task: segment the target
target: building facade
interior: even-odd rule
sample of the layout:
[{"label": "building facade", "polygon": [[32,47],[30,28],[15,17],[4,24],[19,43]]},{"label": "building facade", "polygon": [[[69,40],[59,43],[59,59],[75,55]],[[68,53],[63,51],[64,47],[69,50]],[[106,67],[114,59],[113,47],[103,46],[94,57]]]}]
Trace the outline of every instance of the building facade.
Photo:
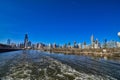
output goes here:
[{"label": "building facade", "polygon": [[25,34],[24,43],[24,48],[27,48],[28,46],[28,36],[29,35]]}]

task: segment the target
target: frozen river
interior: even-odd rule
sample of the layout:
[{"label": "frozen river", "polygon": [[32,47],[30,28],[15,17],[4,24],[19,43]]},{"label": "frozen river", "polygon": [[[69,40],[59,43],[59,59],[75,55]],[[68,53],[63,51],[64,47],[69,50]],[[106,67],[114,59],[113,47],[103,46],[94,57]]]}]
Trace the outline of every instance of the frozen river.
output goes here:
[{"label": "frozen river", "polygon": [[37,50],[23,50],[19,51],[9,52],[4,53],[0,53],[0,80],[120,80],[120,59],[113,59],[101,58],[91,57],[79,55],[72,55],[58,54],[46,52],[42,52]]}]

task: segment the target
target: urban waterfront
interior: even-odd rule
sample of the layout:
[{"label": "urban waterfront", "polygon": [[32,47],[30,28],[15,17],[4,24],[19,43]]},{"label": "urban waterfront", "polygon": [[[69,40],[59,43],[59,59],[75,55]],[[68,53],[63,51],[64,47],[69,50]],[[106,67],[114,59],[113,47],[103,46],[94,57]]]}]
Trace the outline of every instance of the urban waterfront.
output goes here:
[{"label": "urban waterfront", "polygon": [[21,51],[17,51],[2,53],[0,53],[0,79],[3,80],[119,80],[120,78],[120,59],[115,59],[99,58],[80,55],[68,55],[59,53],[53,53],[45,52],[38,50],[19,50]]},{"label": "urban waterfront", "polygon": [[0,58],[0,80],[120,80],[120,0],[0,0]]}]

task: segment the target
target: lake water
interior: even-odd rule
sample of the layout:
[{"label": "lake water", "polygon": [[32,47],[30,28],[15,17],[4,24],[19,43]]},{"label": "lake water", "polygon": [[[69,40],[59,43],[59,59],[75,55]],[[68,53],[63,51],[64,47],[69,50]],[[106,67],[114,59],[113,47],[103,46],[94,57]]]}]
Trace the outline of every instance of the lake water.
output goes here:
[{"label": "lake water", "polygon": [[120,80],[120,60],[119,58],[115,59],[107,59],[106,57],[104,58],[92,57],[80,55],[69,55],[53,53],[38,51],[40,50],[20,50],[22,51],[17,51],[2,53],[0,53],[0,79],[3,80]]}]

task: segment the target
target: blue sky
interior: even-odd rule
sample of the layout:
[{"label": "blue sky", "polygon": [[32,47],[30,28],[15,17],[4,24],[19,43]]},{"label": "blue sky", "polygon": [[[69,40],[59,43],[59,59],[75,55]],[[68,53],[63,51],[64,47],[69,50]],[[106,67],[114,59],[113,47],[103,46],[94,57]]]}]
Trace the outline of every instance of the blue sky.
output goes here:
[{"label": "blue sky", "polygon": [[72,41],[82,42],[87,41],[85,42],[90,43],[90,37],[93,33],[96,39],[97,37],[101,42],[106,38],[109,40],[114,40],[118,41],[119,40],[117,34],[120,30],[120,0],[0,0],[0,41],[1,43],[5,43],[8,38],[12,40],[12,42],[23,42],[24,36],[24,34],[28,33],[29,37],[30,40],[34,43],[38,42],[53,43],[55,42],[61,44],[68,42],[74,42]]}]

